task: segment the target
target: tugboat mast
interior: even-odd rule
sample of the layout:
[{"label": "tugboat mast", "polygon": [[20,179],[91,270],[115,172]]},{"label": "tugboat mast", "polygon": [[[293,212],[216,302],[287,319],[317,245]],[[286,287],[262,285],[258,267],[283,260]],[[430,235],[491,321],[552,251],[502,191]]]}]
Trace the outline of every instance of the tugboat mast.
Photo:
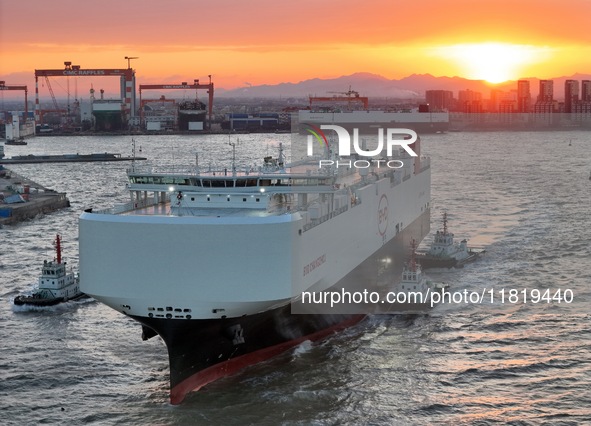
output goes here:
[{"label": "tugboat mast", "polygon": [[57,236],[56,234],[56,238],[54,243],[56,251],[56,260],[58,264],[61,264],[61,241],[59,233]]},{"label": "tugboat mast", "polygon": [[415,272],[417,271],[416,254],[416,243],[415,239],[412,239],[411,244],[411,256],[409,264],[411,272]]}]

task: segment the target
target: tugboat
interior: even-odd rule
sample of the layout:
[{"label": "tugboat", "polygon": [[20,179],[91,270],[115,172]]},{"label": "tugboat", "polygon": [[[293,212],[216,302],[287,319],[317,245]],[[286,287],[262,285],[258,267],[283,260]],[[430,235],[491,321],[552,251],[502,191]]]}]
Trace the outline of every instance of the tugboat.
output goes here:
[{"label": "tugboat", "polygon": [[66,272],[66,262],[62,262],[61,253],[61,238],[57,234],[54,244],[56,252],[56,259],[49,261],[45,260],[43,265],[38,287],[31,295],[20,295],[15,298],[13,304],[20,306],[24,305],[40,307],[49,306],[72,300],[77,300],[88,296],[80,291],[79,280],[79,276],[72,271]]},{"label": "tugboat", "polygon": [[443,213],[443,230],[436,232],[433,243],[427,252],[418,256],[418,261],[424,269],[433,268],[443,268],[462,267],[467,263],[475,260],[485,253],[485,249],[476,249],[467,247],[467,240],[463,239],[460,243],[454,243],[454,234],[449,232],[447,226],[447,213]]},{"label": "tugboat", "polygon": [[433,283],[427,276],[423,274],[421,266],[416,259],[416,244],[414,238],[411,244],[411,256],[410,261],[403,266],[402,279],[395,289],[397,294],[397,302],[395,306],[391,306],[392,310],[396,312],[410,313],[415,312],[422,312],[432,307],[430,293],[436,292],[440,293],[448,289],[450,285],[443,283]]}]

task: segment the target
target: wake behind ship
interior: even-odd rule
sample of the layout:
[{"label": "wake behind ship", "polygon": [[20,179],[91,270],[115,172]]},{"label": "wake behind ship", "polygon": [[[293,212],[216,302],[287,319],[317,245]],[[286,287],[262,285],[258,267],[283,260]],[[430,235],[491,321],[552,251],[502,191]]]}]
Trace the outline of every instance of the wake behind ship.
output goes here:
[{"label": "wake behind ship", "polygon": [[[362,288],[384,289],[399,281],[407,248],[413,239],[420,242],[429,231],[430,213],[430,167],[428,158],[397,153],[402,168],[392,169],[377,161],[368,162],[368,167],[318,167],[318,160],[306,159],[285,165],[281,148],[278,159],[267,158],[259,169],[202,171],[197,163],[191,172],[178,173],[133,167],[128,172],[131,202],[106,211],[87,211],[80,216],[80,267],[82,291],[142,324],[143,339],[159,335],[165,343],[169,352],[171,404],[179,404],[189,392],[251,364],[270,358],[306,340],[315,340],[360,321],[368,311],[348,305],[327,312],[323,307],[304,307],[303,313],[296,313],[295,306],[302,307],[300,297],[303,291],[324,291],[343,288]],[[414,151],[421,152],[417,141]]]}]

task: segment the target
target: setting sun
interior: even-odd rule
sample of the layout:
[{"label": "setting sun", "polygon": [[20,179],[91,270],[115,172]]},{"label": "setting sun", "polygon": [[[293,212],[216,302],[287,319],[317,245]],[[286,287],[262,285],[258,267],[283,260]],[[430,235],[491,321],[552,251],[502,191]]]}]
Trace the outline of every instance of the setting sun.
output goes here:
[{"label": "setting sun", "polygon": [[437,54],[454,61],[461,67],[463,74],[468,78],[487,81],[491,83],[497,83],[520,78],[522,70],[527,66],[545,59],[549,54],[550,49],[546,48],[527,45],[519,45],[504,43],[477,43],[473,44],[460,44],[441,47],[436,50]]}]

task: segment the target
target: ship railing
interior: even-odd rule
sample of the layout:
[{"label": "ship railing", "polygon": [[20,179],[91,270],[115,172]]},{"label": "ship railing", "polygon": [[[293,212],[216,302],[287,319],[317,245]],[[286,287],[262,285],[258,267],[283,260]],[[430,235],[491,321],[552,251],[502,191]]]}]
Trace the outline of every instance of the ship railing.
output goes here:
[{"label": "ship railing", "polygon": [[92,213],[99,214],[108,214],[112,215],[119,214],[131,211],[142,208],[159,205],[160,203],[155,201],[149,200],[151,201],[139,201],[115,204],[113,207],[104,209],[97,210],[93,210]]},{"label": "ship railing", "polygon": [[322,223],[327,221],[349,210],[349,205],[347,204],[326,214],[316,219],[310,219],[310,221],[303,226],[303,233],[321,224]]},{"label": "ship railing", "polygon": [[[132,168],[127,168],[127,174],[139,174],[180,175],[196,177],[232,177],[233,173],[231,167],[210,166],[203,167],[203,166],[171,164],[172,165],[139,165],[135,164]],[[236,176],[253,176],[270,175],[280,177],[289,177],[289,175],[304,175],[316,177],[320,176],[328,178],[334,177],[333,173],[328,173],[324,170],[318,169],[306,169],[301,172],[293,169],[299,166],[310,163],[306,160],[303,160],[288,164],[284,167],[272,166],[260,166],[256,167],[245,165],[237,166],[235,170]]]},{"label": "ship railing", "polygon": [[127,169],[127,174],[168,174],[191,175],[196,175],[197,171],[195,165],[183,165],[173,164],[171,165],[160,165],[162,166],[144,165],[140,166],[136,165],[132,168]]}]

